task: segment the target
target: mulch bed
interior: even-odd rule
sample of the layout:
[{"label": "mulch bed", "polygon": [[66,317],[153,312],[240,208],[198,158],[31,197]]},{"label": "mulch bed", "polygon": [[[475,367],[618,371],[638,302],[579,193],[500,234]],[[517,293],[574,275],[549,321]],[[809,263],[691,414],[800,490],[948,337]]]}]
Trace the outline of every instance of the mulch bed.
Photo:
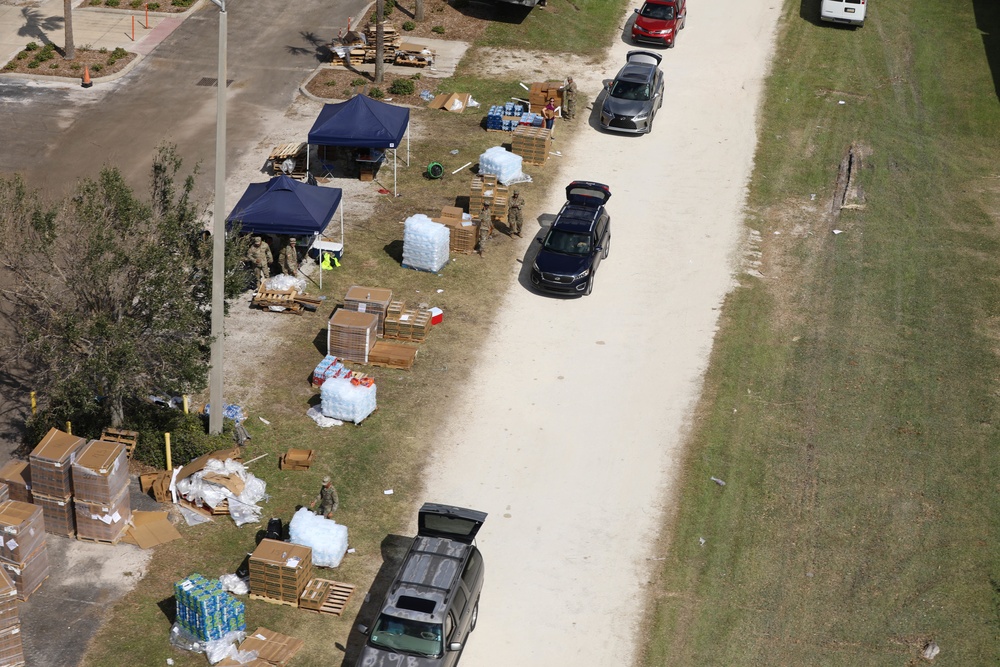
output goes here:
[{"label": "mulch bed", "polygon": [[[373,89],[380,89],[384,95],[380,100],[398,104],[421,106],[427,104],[420,96],[421,90],[434,90],[438,84],[438,80],[425,78],[413,80],[413,75],[399,75],[385,72],[382,84],[375,85],[372,74],[342,68],[322,69],[306,86],[306,90],[317,97],[328,99],[348,99],[356,94],[365,94],[370,96]],[[399,95],[389,92],[390,87],[395,79],[412,79],[414,84],[414,93],[410,95]]]},{"label": "mulch bed", "polygon": [[165,13],[169,14],[182,13],[191,8],[194,4],[193,0],[183,0],[180,6],[172,3],[172,0],[156,0],[152,1],[142,0],[90,0],[81,7],[97,7],[130,10],[140,11],[144,11],[148,8],[149,11],[161,14]]},{"label": "mulch bed", "polygon": [[[89,67],[90,76],[94,78],[107,76],[123,69],[138,56],[133,53],[119,51],[115,52],[106,49],[96,50],[77,48],[74,60],[66,60],[61,49],[50,46],[49,47],[21,51],[1,69],[0,73],[17,73],[47,76],[56,76],[82,79],[85,67]],[[45,52],[44,60],[39,60],[39,54]],[[33,68],[31,63],[37,63]]]}]

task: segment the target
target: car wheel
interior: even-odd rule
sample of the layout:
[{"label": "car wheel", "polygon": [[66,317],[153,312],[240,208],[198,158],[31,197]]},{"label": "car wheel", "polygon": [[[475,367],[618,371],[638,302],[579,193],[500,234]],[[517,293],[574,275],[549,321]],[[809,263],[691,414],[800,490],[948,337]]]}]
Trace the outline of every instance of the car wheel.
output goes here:
[{"label": "car wheel", "polygon": [[611,237],[609,234],[607,242],[605,245],[603,253],[603,258],[605,259],[609,256],[610,250],[611,241]]},{"label": "car wheel", "polygon": [[474,609],[472,614],[472,618],[470,624],[470,632],[475,630],[477,624],[478,616],[479,599],[477,598]]}]

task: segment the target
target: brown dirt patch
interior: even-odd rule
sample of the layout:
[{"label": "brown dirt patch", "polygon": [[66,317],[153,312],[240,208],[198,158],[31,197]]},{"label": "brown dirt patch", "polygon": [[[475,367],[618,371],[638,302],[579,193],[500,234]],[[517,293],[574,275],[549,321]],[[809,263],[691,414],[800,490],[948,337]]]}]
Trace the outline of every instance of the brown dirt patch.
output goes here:
[{"label": "brown dirt patch", "polygon": [[82,78],[85,67],[89,67],[91,77],[107,76],[122,70],[137,57],[136,54],[120,50],[110,51],[106,49],[94,50],[77,47],[74,60],[67,60],[60,49],[51,47],[23,50],[3,67],[2,73],[14,73],[75,78]]},{"label": "brown dirt patch", "polygon": [[[306,91],[319,98],[345,100],[356,94],[370,95],[373,89],[380,89],[385,95],[380,100],[400,104],[418,106],[426,104],[419,95],[422,90],[434,90],[438,84],[436,80],[423,78],[413,79],[418,74],[404,75],[385,72],[382,84],[375,84],[373,74],[340,68],[323,68],[305,86]],[[396,79],[413,80],[414,92],[410,95],[398,95],[390,92],[390,87]]]},{"label": "brown dirt patch", "polygon": [[171,14],[182,13],[190,9],[195,4],[193,0],[185,3],[181,6],[172,4],[171,0],[161,0],[157,2],[147,2],[144,0],[89,0],[82,7],[97,7],[140,11],[144,11],[148,5],[148,11],[160,14]]},{"label": "brown dirt patch", "polygon": [[[420,22],[413,20],[416,4],[415,0],[397,1],[394,9],[386,19],[401,35],[404,40],[413,37],[419,37],[460,40],[470,42],[474,41],[486,27],[495,10],[492,6],[469,2],[457,10],[455,4],[464,4],[459,0],[424,0],[424,20]],[[414,22],[414,29],[407,31],[401,26],[408,21]],[[365,17],[365,26],[369,23],[374,10]],[[434,27],[443,28],[443,32],[433,32]]]}]

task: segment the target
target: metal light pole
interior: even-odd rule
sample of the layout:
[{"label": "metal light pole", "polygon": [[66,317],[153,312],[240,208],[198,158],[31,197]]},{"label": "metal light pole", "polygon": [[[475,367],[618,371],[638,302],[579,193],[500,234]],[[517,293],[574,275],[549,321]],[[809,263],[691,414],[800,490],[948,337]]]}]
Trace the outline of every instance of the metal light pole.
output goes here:
[{"label": "metal light pole", "polygon": [[222,433],[224,407],[223,388],[225,268],[225,229],[226,145],[227,15],[224,0],[211,0],[220,8],[217,95],[217,115],[214,218],[213,223],[213,264],[210,365],[209,385],[210,399],[209,432],[215,435]]}]

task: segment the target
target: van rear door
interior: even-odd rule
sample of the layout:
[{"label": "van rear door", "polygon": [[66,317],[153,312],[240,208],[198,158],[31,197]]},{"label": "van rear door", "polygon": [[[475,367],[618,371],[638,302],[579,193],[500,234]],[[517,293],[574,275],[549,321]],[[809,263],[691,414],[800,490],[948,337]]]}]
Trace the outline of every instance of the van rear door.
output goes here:
[{"label": "van rear door", "polygon": [[866,0],[821,0],[821,19],[826,21],[857,25],[863,25],[865,17],[867,5]]}]

